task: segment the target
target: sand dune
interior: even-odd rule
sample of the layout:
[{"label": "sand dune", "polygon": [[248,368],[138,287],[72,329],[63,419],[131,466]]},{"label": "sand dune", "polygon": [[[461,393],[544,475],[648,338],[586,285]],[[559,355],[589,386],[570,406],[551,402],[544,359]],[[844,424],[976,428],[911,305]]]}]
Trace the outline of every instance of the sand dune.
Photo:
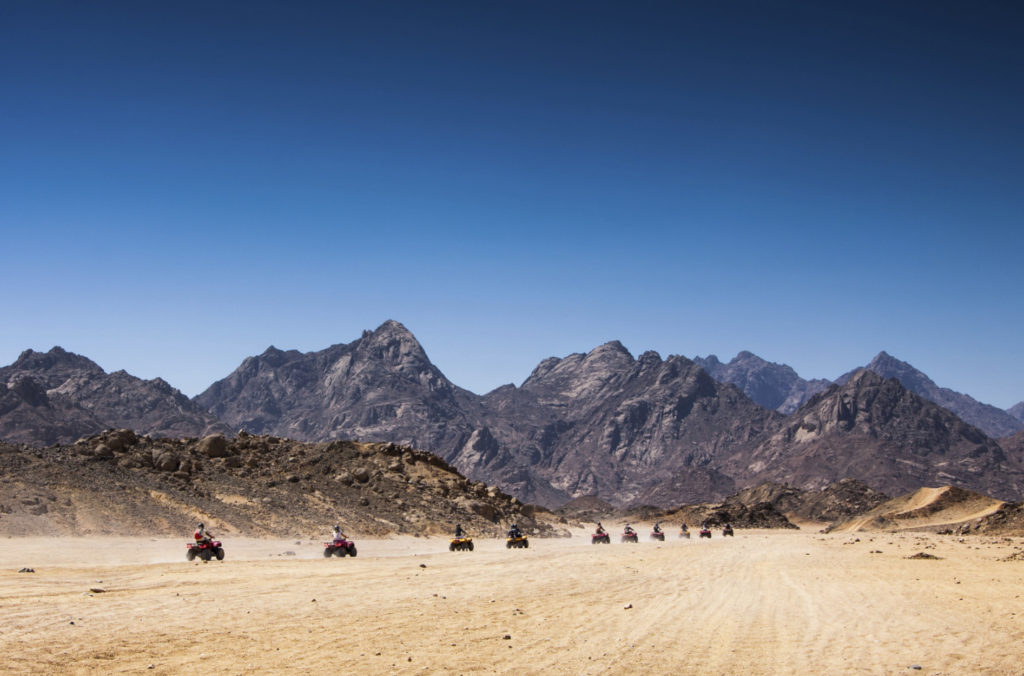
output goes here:
[{"label": "sand dune", "polygon": [[[227,558],[223,563],[186,563],[183,540],[7,538],[0,549],[0,594],[5,630],[0,636],[4,670],[19,673],[180,673],[201,663],[220,673],[440,673],[681,673],[685,674],[870,673],[1022,673],[1024,566],[1000,560],[1024,549],[1022,539],[959,539],[928,534],[820,535],[801,532],[739,531],[737,538],[591,546],[582,532],[572,539],[534,540],[528,550],[506,550],[500,540],[479,540],[473,553],[449,553],[442,538],[361,540],[358,559],[323,559],[319,542],[226,540]],[[907,560],[921,550],[940,556],[942,560]],[[16,573],[21,566],[35,567],[36,573]]]},{"label": "sand dune", "polygon": [[905,495],[894,498],[860,515],[836,524],[832,532],[850,532],[875,529],[884,530],[903,530],[919,528],[932,528],[957,525],[987,516],[998,510],[1005,502],[981,494],[951,486],[937,487],[924,487]]}]

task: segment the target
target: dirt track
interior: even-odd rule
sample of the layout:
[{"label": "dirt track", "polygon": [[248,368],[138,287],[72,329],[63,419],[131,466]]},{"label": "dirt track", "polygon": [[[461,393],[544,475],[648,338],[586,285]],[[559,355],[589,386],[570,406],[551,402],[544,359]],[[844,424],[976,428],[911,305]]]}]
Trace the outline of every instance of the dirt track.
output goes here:
[{"label": "dirt track", "polygon": [[[450,553],[442,539],[358,540],[358,558],[323,560],[319,542],[224,540],[228,558],[222,563],[185,563],[184,540],[8,538],[0,541],[0,605],[3,615],[0,670],[21,673],[179,673],[200,662],[219,673],[275,672],[428,673],[793,673],[1021,674],[1024,666],[1024,561],[999,561],[1024,547],[1024,541],[914,535],[818,535],[805,532],[740,531],[734,539],[676,540],[591,546],[583,534],[567,540],[533,540],[529,549],[507,551],[499,540],[478,540],[476,552]],[[924,551],[943,560],[907,560],[906,556]],[[16,573],[21,566],[35,567],[36,573]]]}]

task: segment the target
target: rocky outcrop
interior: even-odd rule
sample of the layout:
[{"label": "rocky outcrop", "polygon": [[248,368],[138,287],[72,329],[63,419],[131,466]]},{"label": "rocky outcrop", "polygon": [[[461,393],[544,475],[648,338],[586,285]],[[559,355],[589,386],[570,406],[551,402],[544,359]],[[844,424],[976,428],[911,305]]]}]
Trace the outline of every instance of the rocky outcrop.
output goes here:
[{"label": "rocky outcrop", "polygon": [[739,453],[727,462],[725,471],[743,481],[771,480],[801,488],[820,488],[841,478],[854,478],[889,494],[904,493],[924,485],[953,484],[1005,499],[1021,495],[1024,488],[1024,471],[1019,457],[1010,456],[992,439],[943,408],[911,392],[895,378],[885,379],[870,371],[862,369],[841,386],[836,385],[812,398],[751,453]]},{"label": "rocky outcrop", "polygon": [[735,385],[754,401],[760,405],[787,415],[793,412],[815,394],[827,388],[832,382],[822,379],[808,380],[802,379],[790,366],[769,362],[748,351],[743,351],[727,364],[723,364],[714,354],[705,358],[697,357],[693,361],[703,368],[716,380]]},{"label": "rocky outcrop", "polygon": [[[991,405],[980,403],[968,395],[938,386],[925,374],[907,363],[895,358],[883,351],[876,355],[868,365],[864,368],[884,378],[897,378],[905,388],[954,413],[965,422],[978,428],[990,437],[997,438],[1008,436],[1024,429],[1024,422],[1009,413]],[[858,370],[845,374],[836,380],[836,384],[845,384]]]},{"label": "rocky outcrop", "polygon": [[156,439],[135,436],[130,430],[112,430],[68,446],[29,448],[0,444],[0,535],[61,534],[75,535],[137,533],[188,536],[199,519],[216,531],[258,536],[315,538],[326,535],[331,524],[342,523],[349,534],[363,536],[403,533],[427,535],[447,534],[459,522],[473,535],[499,536],[514,521],[531,536],[568,535],[558,527],[558,518],[534,506],[526,505],[496,487],[469,480],[440,458],[403,445],[342,442],[311,444],[262,435],[241,434],[233,439]]},{"label": "rocky outcrop", "polygon": [[45,445],[60,442],[67,443],[87,434],[92,434],[108,428],[126,428],[155,436],[192,436],[205,433],[230,431],[220,421],[161,379],[143,380],[121,371],[109,374],[89,359],[55,347],[45,354],[27,349],[12,365],[0,368],[0,386],[6,385],[7,393],[0,391],[0,438],[10,441]]}]

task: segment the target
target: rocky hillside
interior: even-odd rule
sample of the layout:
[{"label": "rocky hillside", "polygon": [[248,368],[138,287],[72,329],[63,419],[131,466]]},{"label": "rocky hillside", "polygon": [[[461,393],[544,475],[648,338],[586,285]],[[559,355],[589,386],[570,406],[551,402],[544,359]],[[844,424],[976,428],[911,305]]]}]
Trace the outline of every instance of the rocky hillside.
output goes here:
[{"label": "rocky hillside", "polygon": [[868,370],[861,370],[841,386],[836,385],[812,398],[751,454],[738,453],[726,466],[742,481],[771,480],[803,488],[817,488],[843,478],[857,478],[876,489],[892,494],[900,494],[925,485],[940,483],[953,484],[1005,499],[1021,495],[1024,488],[1024,473],[1019,456],[1009,456],[999,444],[945,409],[909,391],[895,378],[885,379]]},{"label": "rocky hillside", "polygon": [[393,533],[447,534],[458,522],[475,534],[500,535],[512,520],[534,535],[555,535],[554,516],[484,484],[471,482],[438,457],[400,445],[347,442],[302,443],[269,436],[242,434],[232,440],[216,434],[202,439],[155,439],[137,436],[129,430],[115,430],[69,445],[38,449],[0,444],[0,534],[72,535],[134,533],[189,536],[199,520],[215,531],[253,536],[312,537],[326,535],[331,525],[340,522],[350,535],[383,535]]},{"label": "rocky hillside", "polygon": [[804,490],[776,483],[768,482],[742,490],[730,499],[735,502],[750,506],[767,503],[772,505],[791,520],[828,523],[858,515],[868,511],[888,500],[888,496],[875,490],[855,479],[843,479],[820,489]]},{"label": "rocky hillside", "polygon": [[723,364],[714,354],[705,358],[697,357],[693,361],[705,370],[716,380],[735,385],[754,401],[760,405],[787,415],[793,412],[815,394],[827,388],[832,382],[823,379],[809,380],[803,379],[788,365],[769,362],[747,351],[743,351],[727,364]]},{"label": "rocky hillside", "polygon": [[143,380],[122,371],[109,374],[89,359],[55,347],[45,354],[27,349],[12,365],[0,368],[0,434],[0,439],[37,444],[70,443],[83,435],[109,428],[128,428],[138,432],[160,436],[194,436],[229,430],[222,422],[161,379]]},{"label": "rocky hillside", "polygon": [[[938,386],[925,374],[907,363],[893,357],[883,351],[876,355],[865,368],[884,378],[896,378],[909,390],[928,400],[941,406],[954,413],[964,421],[978,428],[993,438],[1005,437],[1024,429],[1024,421],[1019,420],[1009,413],[991,405],[980,403],[968,395]],[[841,385],[848,381],[857,370],[842,375],[836,382]]]},{"label": "rocky hillside", "polygon": [[1014,417],[1015,419],[1019,420],[1024,424],[1024,401],[1023,401],[1007,409],[1007,413]]}]

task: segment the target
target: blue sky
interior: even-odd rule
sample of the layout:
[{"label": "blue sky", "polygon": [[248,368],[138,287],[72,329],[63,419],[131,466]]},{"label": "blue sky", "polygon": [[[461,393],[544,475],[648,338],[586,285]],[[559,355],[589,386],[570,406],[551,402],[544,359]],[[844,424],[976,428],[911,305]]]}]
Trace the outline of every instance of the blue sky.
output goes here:
[{"label": "blue sky", "polygon": [[928,373],[938,383],[1004,408],[1024,399],[1024,233],[1024,10],[1016,3],[751,2],[521,2],[247,3],[26,2],[0,4],[0,322],[0,363],[11,363],[23,349],[60,346],[144,378],[160,376],[192,396],[271,344],[308,351],[351,340],[390,317],[406,324],[451,381],[478,392],[525,379],[540,359],[584,351],[616,338],[634,352],[731,357],[742,349],[793,366],[803,377],[835,377],[884,349]]}]

